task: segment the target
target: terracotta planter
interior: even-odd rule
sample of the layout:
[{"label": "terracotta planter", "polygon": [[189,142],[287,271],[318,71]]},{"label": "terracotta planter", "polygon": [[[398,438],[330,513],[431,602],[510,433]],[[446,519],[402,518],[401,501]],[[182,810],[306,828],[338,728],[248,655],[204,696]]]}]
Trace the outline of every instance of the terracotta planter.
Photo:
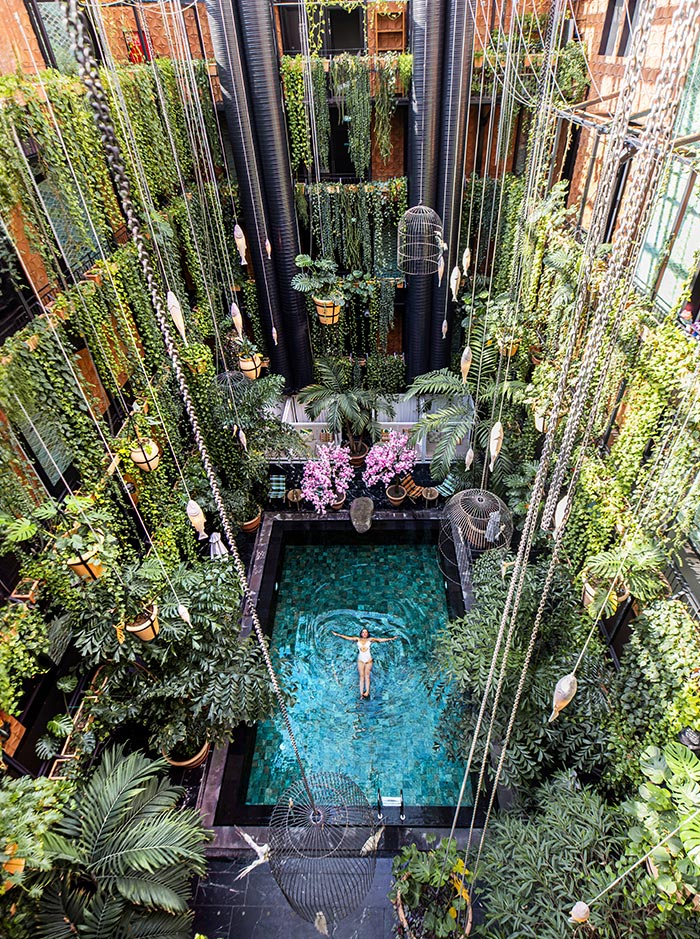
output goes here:
[{"label": "terracotta planter", "polygon": [[339,511],[345,503],[346,499],[346,494],[343,494],[342,498],[335,502],[331,504],[330,508],[334,511]]},{"label": "terracotta planter", "polygon": [[312,297],[319,320],[323,325],[335,325],[339,319],[341,310],[341,306],[337,303],[335,299],[328,299],[324,300],[316,297]]},{"label": "terracotta planter", "polygon": [[261,373],[263,360],[259,354],[256,353],[251,356],[239,356],[239,369],[248,379],[253,380],[257,379]]},{"label": "terracotta planter", "polygon": [[153,471],[158,467],[161,456],[161,450],[158,444],[150,438],[143,438],[136,447],[131,450],[130,454],[130,458],[138,468],[145,472]]},{"label": "terracotta planter", "polygon": [[126,625],[126,631],[136,636],[143,642],[149,642],[156,638],[159,632],[158,607],[154,603],[150,611],[138,617],[133,623]]},{"label": "terracotta planter", "polygon": [[518,350],[520,342],[519,339],[512,339],[504,338],[498,340],[498,344],[501,354],[509,358],[516,354]]},{"label": "terracotta planter", "polygon": [[174,767],[185,768],[195,768],[201,765],[205,760],[209,752],[210,746],[209,742],[207,742],[191,757],[181,761],[177,761],[173,759],[166,753],[163,754],[168,763]]},{"label": "terracotta planter", "polygon": [[532,344],[529,348],[530,359],[532,364],[536,366],[540,364],[543,360],[543,351],[541,346],[536,344]]},{"label": "terracotta planter", "polygon": [[256,531],[259,527],[261,523],[262,517],[262,510],[260,510],[257,515],[253,518],[245,522],[241,523],[241,530],[245,532],[251,532]]},{"label": "terracotta planter", "polygon": [[364,465],[369,448],[366,443],[361,443],[356,453],[351,450],[350,463],[352,467],[360,467]]},{"label": "terracotta planter", "polygon": [[391,504],[393,506],[397,508],[402,505],[406,497],[406,491],[404,487],[400,485],[394,485],[387,487],[386,492],[387,498]]},{"label": "terracotta planter", "polygon": [[[402,903],[400,891],[397,891],[397,896],[394,905],[401,929],[399,936],[405,939],[430,939],[430,935],[422,932],[419,936],[413,932],[410,927],[407,920],[405,911]],[[468,936],[471,932],[473,921],[472,907],[470,902],[467,908],[467,921],[461,935]]]},{"label": "terracotta planter", "polygon": [[95,580],[102,576],[104,569],[99,557],[99,547],[96,547],[82,555],[69,559],[66,563],[69,568],[83,580]]}]

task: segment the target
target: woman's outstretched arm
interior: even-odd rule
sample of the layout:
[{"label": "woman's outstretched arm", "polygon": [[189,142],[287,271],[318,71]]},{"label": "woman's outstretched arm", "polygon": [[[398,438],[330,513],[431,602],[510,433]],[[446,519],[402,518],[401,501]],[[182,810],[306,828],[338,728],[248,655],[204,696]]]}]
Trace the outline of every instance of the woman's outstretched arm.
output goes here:
[{"label": "woman's outstretched arm", "polygon": [[340,638],[350,641],[358,641],[359,637],[355,636],[349,636],[332,631],[332,634]]},{"label": "woman's outstretched arm", "polygon": [[394,637],[383,638],[371,637],[373,642],[388,642],[393,641],[399,638],[398,636],[394,636]]}]

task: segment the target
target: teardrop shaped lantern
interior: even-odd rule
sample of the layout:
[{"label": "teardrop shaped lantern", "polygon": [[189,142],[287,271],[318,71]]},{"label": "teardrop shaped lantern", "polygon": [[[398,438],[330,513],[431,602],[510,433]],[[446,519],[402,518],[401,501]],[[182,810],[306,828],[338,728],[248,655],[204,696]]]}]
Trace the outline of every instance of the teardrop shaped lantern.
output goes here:
[{"label": "teardrop shaped lantern", "polygon": [[444,257],[440,256],[438,263],[437,269],[438,279],[438,284],[440,287],[444,274],[445,268],[445,264]]},{"label": "teardrop shaped lantern", "polygon": [[419,205],[410,208],[406,211],[399,222],[398,229],[397,266],[403,274],[415,276],[426,276],[434,274],[438,271],[438,263],[442,255],[443,233],[441,219],[433,209],[423,205]]},{"label": "teardrop shaped lantern", "polygon": [[473,359],[473,354],[469,345],[467,345],[464,350],[461,357],[460,366],[463,384],[465,385],[468,375]]},{"label": "teardrop shaped lantern", "polygon": [[472,446],[470,446],[467,451],[465,455],[465,459],[464,464],[465,466],[465,470],[469,470],[473,464],[475,455],[474,450]]},{"label": "teardrop shaped lantern", "polygon": [[577,901],[569,913],[570,921],[573,923],[583,923],[588,922],[590,915],[590,908],[584,901]]},{"label": "teardrop shaped lantern", "polygon": [[445,339],[447,337],[448,329],[448,323],[447,319],[443,319],[442,326],[442,339]]},{"label": "teardrop shaped lantern", "polygon": [[179,617],[188,625],[192,626],[189,610],[182,604],[178,604],[177,610]]},{"label": "teardrop shaped lantern", "polygon": [[184,343],[186,343],[185,327],[183,315],[181,307],[177,297],[173,291],[168,290],[166,300],[168,309],[172,319]]},{"label": "teardrop shaped lantern", "polygon": [[492,473],[493,471],[496,460],[501,450],[504,438],[504,430],[501,422],[497,421],[491,430],[489,442],[489,447],[491,459],[489,468]]},{"label": "teardrop shaped lantern", "polygon": [[557,504],[554,517],[554,528],[555,534],[558,534],[562,527],[566,519],[568,511],[568,501],[569,503],[568,495],[565,495]]},{"label": "teardrop shaped lantern", "polygon": [[195,500],[190,499],[187,504],[186,509],[189,521],[198,533],[198,540],[206,540],[207,537],[205,531],[206,518],[204,512]]},{"label": "teardrop shaped lantern", "polygon": [[239,338],[243,338],[243,321],[240,309],[235,301],[231,303],[231,315],[233,323]]},{"label": "teardrop shaped lantern", "polygon": [[270,258],[271,260],[272,251],[272,247],[270,241],[266,237],[265,242],[265,249],[269,260]]},{"label": "teardrop shaped lantern", "polygon": [[234,227],[234,240],[239,253],[240,259],[242,265],[247,265],[246,254],[247,242],[243,231],[239,224],[236,223]]},{"label": "teardrop shaped lantern", "polygon": [[573,700],[577,690],[577,680],[574,673],[570,673],[559,680],[556,685],[553,697],[553,709],[549,719],[550,723],[554,721],[562,710]]},{"label": "teardrop shaped lantern", "polygon": [[471,252],[468,246],[463,252],[462,261],[462,271],[465,279],[471,264]]},{"label": "teardrop shaped lantern", "polygon": [[459,289],[461,282],[461,276],[459,267],[456,265],[453,269],[450,278],[450,286],[452,294],[452,298],[454,302],[457,302]]}]

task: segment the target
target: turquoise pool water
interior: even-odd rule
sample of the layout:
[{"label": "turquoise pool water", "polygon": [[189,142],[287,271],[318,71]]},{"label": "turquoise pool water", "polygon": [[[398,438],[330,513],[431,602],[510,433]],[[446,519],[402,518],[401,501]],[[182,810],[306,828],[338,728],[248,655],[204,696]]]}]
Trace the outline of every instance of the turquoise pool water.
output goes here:
[{"label": "turquoise pool water", "polygon": [[[397,796],[402,788],[406,806],[455,805],[464,767],[449,760],[439,740],[439,729],[449,690],[431,664],[434,637],[448,619],[444,582],[437,563],[437,547],[430,545],[286,546],[272,637],[272,657],[294,687],[295,702],[289,712],[308,772],[341,771],[353,778],[373,804],[379,787],[383,796]],[[247,796],[247,804],[274,804],[298,773],[280,719],[259,724]],[[364,625],[376,636],[400,636],[396,642],[374,645],[370,701],[360,699],[356,645],[332,636],[332,630],[356,636]]]}]

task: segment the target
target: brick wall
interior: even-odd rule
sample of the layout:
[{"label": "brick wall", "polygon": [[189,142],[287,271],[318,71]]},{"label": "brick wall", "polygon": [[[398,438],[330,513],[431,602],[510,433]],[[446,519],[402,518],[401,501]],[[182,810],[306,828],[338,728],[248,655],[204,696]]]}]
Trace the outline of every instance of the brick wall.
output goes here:
[{"label": "brick wall", "polygon": [[[581,38],[586,46],[592,79],[589,95],[590,99],[612,95],[611,99],[589,107],[588,113],[604,122],[614,113],[616,102],[615,94],[619,91],[628,59],[624,57],[600,55],[599,52],[609,0],[579,0],[575,5],[575,14]],[[643,111],[651,104],[665,45],[676,5],[672,3],[657,8],[650,32],[642,75],[633,99],[632,113]],[[583,127],[570,192],[569,203],[580,205],[583,196],[596,134],[594,130]],[[599,145],[583,212],[582,223],[584,227],[588,226],[596,192],[602,158],[607,138],[603,136]]]},{"label": "brick wall", "polygon": [[[117,63],[129,61],[128,39],[137,40],[137,27],[133,8],[129,6],[103,6],[102,13],[111,51]],[[138,12],[143,30],[149,38],[152,49],[157,57],[175,57],[177,46],[173,49],[172,44],[179,43],[179,27],[175,30],[172,16],[167,23],[157,4],[152,6],[141,4]],[[194,58],[202,58],[202,44],[206,58],[213,59],[214,55],[205,4],[203,0],[199,0],[196,8],[188,8],[183,14],[190,51]],[[201,32],[201,42],[197,26],[197,16]]]},{"label": "brick wall", "polygon": [[[9,74],[16,71],[19,66],[23,72],[31,73],[44,67],[44,60],[24,4],[21,0],[5,0],[3,8],[3,22],[0,31],[0,74]],[[15,14],[19,19],[19,24],[15,18]]]}]

